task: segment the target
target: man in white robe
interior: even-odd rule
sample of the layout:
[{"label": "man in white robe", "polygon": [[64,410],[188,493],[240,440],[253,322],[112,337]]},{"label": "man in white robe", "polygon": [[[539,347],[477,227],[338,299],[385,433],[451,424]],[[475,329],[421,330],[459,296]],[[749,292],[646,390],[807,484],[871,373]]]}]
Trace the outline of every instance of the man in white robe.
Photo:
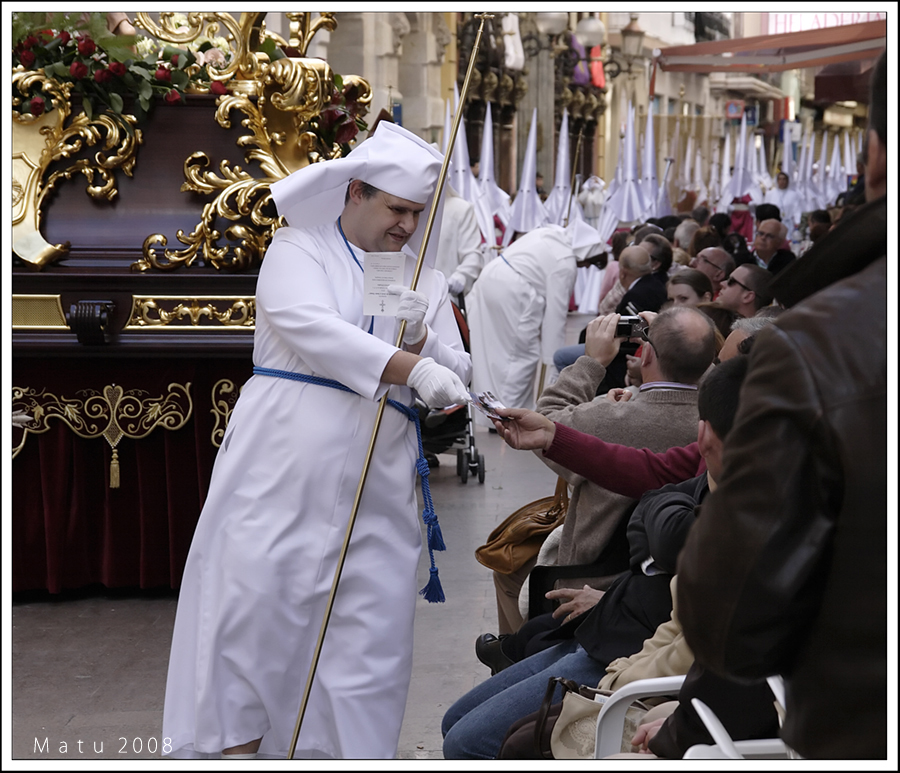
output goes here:
[{"label": "man in white robe", "polygon": [[[542,226],[525,234],[501,252],[499,257],[486,265],[468,297],[470,344],[473,361],[472,387],[474,392],[490,391],[507,407],[530,408],[534,406],[535,379],[538,365],[543,363],[552,369],[554,352],[564,345],[567,311],[577,272],[576,262],[603,250],[600,234],[580,219],[565,228],[555,225]],[[488,424],[489,420],[476,413],[476,422]]]},{"label": "man in white robe", "polygon": [[786,226],[789,237],[800,224],[802,213],[802,205],[797,191],[790,187],[790,179],[786,173],[778,172],[776,186],[765,193],[764,202],[778,206],[782,223]]},{"label": "man in white robe", "polygon": [[484,263],[484,254],[482,250],[482,239],[475,212],[474,206],[461,197],[451,187],[446,186],[444,200],[444,212],[435,267],[446,276],[451,295],[468,294],[481,271]]},{"label": "man in white robe", "polygon": [[[164,755],[185,758],[286,758],[381,397],[385,394],[405,405],[412,404],[412,388],[432,407],[463,401],[470,367],[447,296],[447,282],[427,264],[434,256],[431,241],[416,291],[401,292],[399,315],[408,321],[401,349],[396,347],[400,318],[363,315],[364,268],[367,252],[405,252],[405,287],[410,287],[426,218],[418,216],[431,205],[443,156],[407,131],[382,121],[374,134],[345,158],[311,165],[273,185],[273,200],[289,226],[277,230],[258,274],[253,366],[332,379],[354,391],[257,373],[245,384],[226,431],[184,571],[172,643],[163,721]],[[297,758],[395,758],[411,673],[416,573],[422,543],[415,488],[418,447],[415,428],[406,415],[386,405],[296,750]]]}]

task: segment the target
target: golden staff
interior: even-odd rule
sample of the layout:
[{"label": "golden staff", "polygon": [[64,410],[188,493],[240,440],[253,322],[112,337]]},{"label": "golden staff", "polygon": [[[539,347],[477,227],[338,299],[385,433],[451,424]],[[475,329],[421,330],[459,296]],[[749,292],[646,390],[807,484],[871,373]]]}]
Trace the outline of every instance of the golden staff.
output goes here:
[{"label": "golden staff", "polygon": [[[379,402],[372,434],[364,462],[344,540],[340,554],[303,695],[287,758],[293,759],[300,730],[307,706],[325,635],[332,611],[337,589],[354,527],[377,436],[387,400],[387,392]],[[481,20],[471,54],[444,160],[440,172],[431,208],[428,217],[410,289],[416,289],[450,161],[451,154],[457,133],[484,25],[485,20],[494,18],[492,14],[478,14],[474,17]],[[406,320],[401,320],[396,346],[399,350],[405,332]]]},{"label": "golden staff", "polygon": [[578,160],[583,134],[583,125],[579,130],[579,131],[574,158],[570,185],[570,192],[564,226],[568,226],[569,217],[571,209],[571,205],[574,194],[574,188],[576,176]]}]

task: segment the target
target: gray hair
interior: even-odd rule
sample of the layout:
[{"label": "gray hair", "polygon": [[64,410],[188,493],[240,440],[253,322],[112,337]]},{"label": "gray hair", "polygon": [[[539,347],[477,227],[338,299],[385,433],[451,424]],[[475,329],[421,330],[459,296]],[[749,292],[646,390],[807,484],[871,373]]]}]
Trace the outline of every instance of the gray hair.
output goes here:
[{"label": "gray hair", "polygon": [[736,319],[731,326],[731,331],[740,331],[744,332],[749,336],[754,335],[765,327],[773,322],[774,317],[770,316],[754,316],[752,317],[741,317]]}]

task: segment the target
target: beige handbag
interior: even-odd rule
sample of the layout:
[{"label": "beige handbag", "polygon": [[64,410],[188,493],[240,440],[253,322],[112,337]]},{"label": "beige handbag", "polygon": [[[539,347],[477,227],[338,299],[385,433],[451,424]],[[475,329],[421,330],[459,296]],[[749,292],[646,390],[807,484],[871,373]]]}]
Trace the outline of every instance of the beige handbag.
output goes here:
[{"label": "beige handbag", "polygon": [[[593,688],[582,685],[573,689],[574,682],[572,686],[564,684],[565,692],[559,717],[551,729],[550,746],[554,759],[594,759],[597,719],[603,705],[602,701],[595,700],[594,696],[611,696],[613,691]],[[621,749],[622,752],[633,752],[631,741],[643,717],[650,708],[642,702],[637,700],[627,709]]]}]

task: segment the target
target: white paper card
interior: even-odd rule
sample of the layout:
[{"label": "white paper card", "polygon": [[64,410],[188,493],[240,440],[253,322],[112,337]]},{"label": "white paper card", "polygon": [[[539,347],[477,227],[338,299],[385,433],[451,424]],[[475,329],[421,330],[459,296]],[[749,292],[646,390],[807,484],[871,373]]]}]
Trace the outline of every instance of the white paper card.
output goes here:
[{"label": "white paper card", "polygon": [[406,254],[401,251],[394,252],[375,252],[367,253],[364,258],[364,290],[363,315],[394,316],[398,309],[399,296],[388,292],[388,287],[395,284],[404,285],[404,275],[406,263]]}]

